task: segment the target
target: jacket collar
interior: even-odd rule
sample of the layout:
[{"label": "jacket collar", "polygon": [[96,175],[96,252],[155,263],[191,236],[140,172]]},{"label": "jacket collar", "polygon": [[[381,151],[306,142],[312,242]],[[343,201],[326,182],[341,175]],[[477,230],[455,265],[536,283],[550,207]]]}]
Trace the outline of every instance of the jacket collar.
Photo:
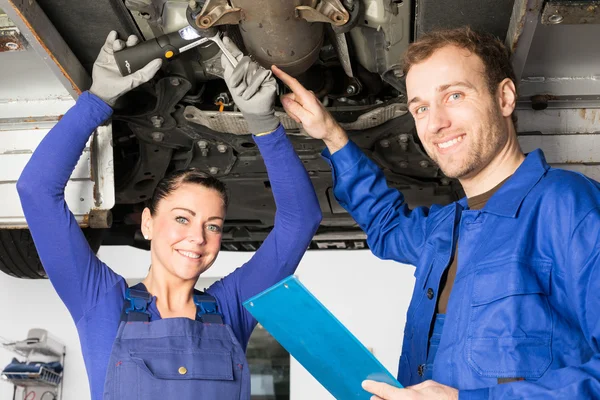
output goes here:
[{"label": "jacket collar", "polygon": [[[550,167],[546,161],[543,153],[539,148],[527,155],[525,159],[515,172],[493,196],[488,201],[482,211],[502,216],[515,218],[522,203],[525,198],[531,190],[540,180]],[[461,205],[466,206],[466,198],[460,200]]]}]

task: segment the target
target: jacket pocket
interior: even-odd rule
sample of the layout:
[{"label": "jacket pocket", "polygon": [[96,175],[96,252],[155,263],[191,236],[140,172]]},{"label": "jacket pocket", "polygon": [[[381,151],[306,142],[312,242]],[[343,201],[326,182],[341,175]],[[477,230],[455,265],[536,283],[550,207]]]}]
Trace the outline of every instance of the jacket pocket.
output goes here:
[{"label": "jacket pocket", "polygon": [[481,376],[503,378],[524,378],[535,379],[541,377],[552,362],[551,344],[552,330],[552,317],[549,305],[551,263],[527,262],[517,259],[513,259],[487,265],[475,273],[473,280],[473,291],[471,299],[471,314],[466,345],[466,354],[469,365]]},{"label": "jacket pocket", "polygon": [[467,340],[467,355],[469,364],[480,376],[502,378],[516,378],[535,379],[540,378],[549,366],[552,360],[550,344],[550,339],[506,338],[473,338]]}]

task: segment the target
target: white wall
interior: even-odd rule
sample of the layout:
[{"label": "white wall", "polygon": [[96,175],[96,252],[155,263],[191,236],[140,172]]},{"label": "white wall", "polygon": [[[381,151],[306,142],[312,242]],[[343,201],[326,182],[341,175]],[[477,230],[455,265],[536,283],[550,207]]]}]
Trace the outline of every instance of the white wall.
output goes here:
[{"label": "white wall", "polygon": [[[21,340],[25,339],[30,328],[41,328],[45,329],[66,345],[65,375],[64,386],[66,394],[63,400],[89,399],[89,390],[83,360],[81,354],[77,332],[74,323],[65,307],[55,292],[49,281],[45,280],[28,280],[16,279],[0,272],[0,336],[12,340]],[[11,400],[13,393],[13,386],[0,380],[0,400]],[[13,354],[0,346],[0,369],[4,368],[12,359]]]},{"label": "white wall", "polygon": [[[366,347],[371,348],[375,357],[396,377],[407,310],[414,286],[414,267],[403,265],[390,261],[379,260],[368,251],[319,251],[306,253],[296,274],[300,280]],[[334,399],[300,364],[293,360],[291,366],[291,400],[320,399]]]},{"label": "white wall", "polygon": [[[395,375],[401,346],[403,329],[407,309],[414,285],[413,267],[400,265],[393,262],[379,260],[366,251],[313,251],[305,255],[296,274],[300,279],[348,328],[363,344],[372,349],[375,356]],[[89,388],[75,327],[67,311],[48,281],[17,280],[0,272],[0,336],[11,339],[20,340],[25,338],[28,330],[33,327],[44,328],[67,345],[63,400],[89,400]],[[131,248],[110,246],[101,248],[99,255],[102,260],[127,279],[138,280],[146,275],[149,263],[149,253]],[[291,400],[333,398],[293,359],[291,369]],[[214,266],[202,276],[198,286],[202,289],[250,259],[252,253],[238,253],[222,252]],[[12,386],[0,381],[0,400],[12,400]],[[11,353],[0,347],[0,369],[7,365],[12,357]]]}]

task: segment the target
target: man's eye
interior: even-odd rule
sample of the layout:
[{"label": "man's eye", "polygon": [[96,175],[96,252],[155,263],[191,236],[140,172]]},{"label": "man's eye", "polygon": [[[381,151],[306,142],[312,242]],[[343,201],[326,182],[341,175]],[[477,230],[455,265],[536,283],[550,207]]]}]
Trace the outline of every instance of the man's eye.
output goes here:
[{"label": "man's eye", "polygon": [[422,107],[418,107],[415,111],[416,114],[420,114],[426,111],[427,111],[428,107],[426,106],[420,106]]},{"label": "man's eye", "polygon": [[451,94],[449,98],[454,101],[457,100],[458,100],[463,96],[459,93],[455,93]]},{"label": "man's eye", "polygon": [[186,224],[188,223],[188,219],[184,217],[178,216],[177,218],[176,216],[176,221],[181,224]]},{"label": "man's eye", "polygon": [[218,233],[221,232],[221,227],[217,225],[208,225],[207,229],[210,231]]}]

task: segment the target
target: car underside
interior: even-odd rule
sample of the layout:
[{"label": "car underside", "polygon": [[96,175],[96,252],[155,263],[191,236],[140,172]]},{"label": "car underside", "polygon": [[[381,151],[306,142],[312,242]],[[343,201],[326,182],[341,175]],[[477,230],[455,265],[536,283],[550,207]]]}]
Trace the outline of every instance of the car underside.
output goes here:
[{"label": "car underside", "polygon": [[[235,41],[242,50],[267,68],[272,64],[281,66],[317,95],[359,145],[385,169],[390,183],[402,191],[412,205],[445,204],[461,197],[460,188],[444,176],[419,145],[411,117],[407,112],[399,59],[410,40],[412,5],[401,1],[323,1],[316,6],[314,1],[234,1],[199,1],[194,8],[202,12],[196,19],[203,22],[211,18],[213,23],[209,28],[219,29]],[[172,169],[195,167],[225,181],[231,199],[222,247],[227,250],[255,250],[273,226],[275,207],[264,163],[223,81],[219,48],[213,43],[181,54],[166,65],[154,83],[123,97],[117,105],[113,121],[113,138],[115,162],[116,205],[113,210],[113,227],[103,243],[148,246],[138,233],[141,211],[159,179]],[[81,19],[91,5],[80,2],[68,13],[53,0],[40,3],[67,42],[86,68],[90,69],[107,31],[117,29],[121,35],[140,34],[146,39],[179,30],[189,24],[185,12],[191,8],[188,1],[114,1],[85,19]],[[306,136],[277,103],[277,112],[312,180],[325,216],[311,248],[365,248],[365,236],[333,197],[330,167],[320,155],[324,147],[322,142]],[[504,26],[509,18],[510,6],[504,12]],[[300,15],[298,9],[311,11]],[[286,90],[280,82],[281,93]]]},{"label": "car underside", "polygon": [[[534,111],[561,109],[574,113],[583,108],[599,107],[600,85],[593,79],[600,48],[596,40],[599,26],[598,1],[527,1],[503,0],[479,2],[464,0],[405,0],[207,0],[203,1],[155,0],[78,0],[38,0],[39,5],[90,76],[93,63],[109,31],[117,30],[122,38],[133,33],[146,40],[195,24],[197,29],[220,30],[262,66],[279,65],[315,94],[361,148],[382,168],[390,185],[403,193],[410,207],[449,203],[465,196],[458,182],[445,176],[425,152],[415,132],[412,116],[407,112],[403,75],[400,65],[401,55],[412,41],[432,29],[465,26],[492,33],[509,45],[521,89],[519,101],[519,131],[526,151],[541,145],[543,135],[591,134],[600,131],[596,117],[575,121],[576,116],[541,116]],[[112,143],[114,151],[115,205],[112,210],[112,226],[103,233],[104,245],[128,245],[148,249],[139,228],[142,211],[158,181],[172,170],[195,167],[224,181],[231,197],[222,244],[223,250],[255,251],[274,225],[275,207],[264,163],[222,79],[221,53],[215,43],[211,42],[180,54],[165,64],[154,80],[118,99],[112,121]],[[366,235],[334,198],[331,168],[321,156],[325,144],[306,135],[299,124],[285,114],[279,102],[275,109],[311,179],[321,206],[323,221],[310,247],[314,249],[366,249]],[[564,154],[549,162],[591,174],[595,179],[595,157],[573,160]],[[573,80],[552,86],[554,77],[588,77],[587,82]],[[280,95],[289,90],[279,82]],[[562,121],[554,130],[551,121]]]}]

